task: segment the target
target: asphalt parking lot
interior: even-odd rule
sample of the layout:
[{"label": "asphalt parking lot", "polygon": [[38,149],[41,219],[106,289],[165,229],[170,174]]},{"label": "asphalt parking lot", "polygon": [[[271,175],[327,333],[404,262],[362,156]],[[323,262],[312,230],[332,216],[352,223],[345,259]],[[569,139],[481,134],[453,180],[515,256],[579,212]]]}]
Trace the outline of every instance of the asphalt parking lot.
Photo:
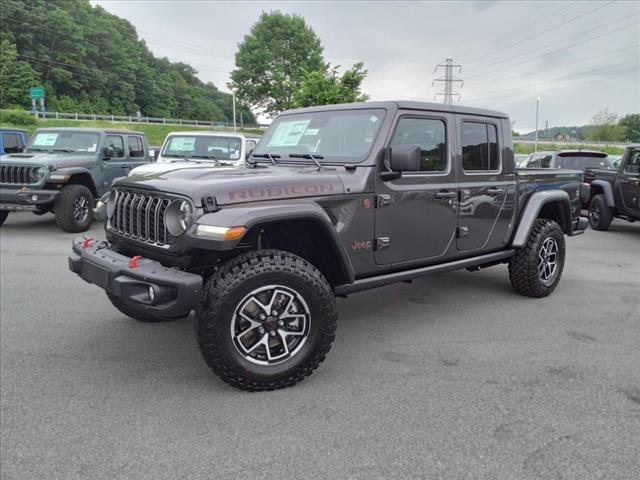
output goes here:
[{"label": "asphalt parking lot", "polygon": [[[511,290],[505,265],[474,273],[461,271],[370,291],[338,300],[340,319],[336,343],[319,371],[294,388],[264,393],[245,393],[218,381],[201,360],[189,319],[163,324],[142,324],[121,315],[98,288],[85,283],[68,271],[67,256],[73,235],[60,232],[51,215],[12,214],[0,229],[1,293],[1,476],[6,479],[199,478],[450,478],[519,479],[524,478],[631,479],[640,477],[640,225],[614,221],[609,232],[587,231],[585,235],[568,239],[568,258],[561,284],[550,298],[539,300],[520,297]],[[100,238],[103,224],[95,224],[89,234]]]}]

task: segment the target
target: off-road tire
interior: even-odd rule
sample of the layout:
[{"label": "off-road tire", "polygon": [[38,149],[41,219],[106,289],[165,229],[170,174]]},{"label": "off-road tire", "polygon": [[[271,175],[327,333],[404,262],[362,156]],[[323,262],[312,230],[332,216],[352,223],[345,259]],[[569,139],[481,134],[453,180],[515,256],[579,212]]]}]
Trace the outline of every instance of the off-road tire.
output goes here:
[{"label": "off-road tire", "polygon": [[[337,314],[334,295],[331,287],[320,271],[304,259],[288,252],[276,250],[261,250],[239,256],[225,264],[208,280],[203,290],[203,294],[196,308],[195,323],[197,339],[204,359],[213,372],[228,384],[240,389],[250,391],[268,391],[292,386],[311,374],[325,358],[333,343],[337,324]],[[296,354],[280,363],[273,365],[256,365],[240,354],[232,339],[231,328],[233,319],[240,302],[256,289],[273,284],[293,289],[302,296],[309,308],[310,327],[306,341]]]},{"label": "off-road tire", "polygon": [[[509,262],[509,275],[512,286],[516,292],[529,297],[540,298],[550,295],[558,285],[562,274],[565,258],[565,244],[563,231],[556,222],[546,219],[537,219],[526,244],[523,248],[518,249]],[[558,252],[557,269],[549,282],[544,282],[539,275],[538,268],[539,255],[545,241],[550,238],[555,240]]]},{"label": "off-road tire", "polygon": [[[82,185],[66,185],[60,192],[55,204],[55,216],[56,222],[64,231],[74,233],[83,232],[89,229],[93,222],[93,217],[91,212],[93,207],[94,199],[90,190],[86,187]],[[83,197],[89,204],[89,212],[84,221],[78,221],[74,216],[74,201]]]},{"label": "off-road tire", "polygon": [[107,293],[107,296],[113,305],[117,309],[122,313],[127,316],[138,321],[146,323],[158,323],[170,321],[173,319],[168,319],[157,317],[149,313],[142,309],[138,309],[126,304],[119,298]]},{"label": "off-road tire", "polygon": [[9,211],[4,210],[0,210],[0,226],[5,222],[9,214]]},{"label": "off-road tire", "polygon": [[603,194],[599,194],[594,196],[589,205],[589,225],[594,230],[607,231],[613,219],[613,209],[607,205],[606,198]]}]

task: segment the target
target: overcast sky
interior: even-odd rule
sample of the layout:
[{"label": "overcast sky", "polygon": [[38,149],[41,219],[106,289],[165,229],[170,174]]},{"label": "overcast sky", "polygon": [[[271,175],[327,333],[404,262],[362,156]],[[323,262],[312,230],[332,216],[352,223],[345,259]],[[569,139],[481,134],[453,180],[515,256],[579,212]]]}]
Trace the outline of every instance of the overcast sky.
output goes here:
[{"label": "overcast sky", "polygon": [[198,70],[200,78],[226,91],[237,45],[263,11],[275,10],[302,15],[322,41],[326,61],[349,68],[356,61],[363,61],[368,74],[362,89],[374,100],[402,99],[432,101],[441,87],[430,83],[442,73],[434,73],[434,67],[448,58],[463,66],[457,77],[464,80],[463,86],[457,88],[462,104],[492,108],[508,112],[518,131],[529,131],[535,127],[535,98],[541,97],[540,126],[577,125],[588,123],[594,113],[604,108],[623,114],[640,112],[640,1],[560,1],[358,2],[309,2],[120,1],[94,0],[107,10],[130,21],[155,55],[190,64]]}]

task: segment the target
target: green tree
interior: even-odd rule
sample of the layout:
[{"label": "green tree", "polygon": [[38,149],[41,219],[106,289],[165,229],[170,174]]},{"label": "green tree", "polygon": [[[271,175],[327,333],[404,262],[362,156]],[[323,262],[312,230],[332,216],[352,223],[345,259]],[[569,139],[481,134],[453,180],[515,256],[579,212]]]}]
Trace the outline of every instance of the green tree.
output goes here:
[{"label": "green tree", "polygon": [[326,66],[323,59],[321,42],[313,31],[301,16],[284,14],[278,11],[263,12],[241,43],[235,56],[236,69],[232,72],[229,87],[235,91],[239,99],[254,107],[264,109],[267,114],[274,114],[294,106],[293,98],[301,83],[303,76],[316,72],[326,72]]},{"label": "green tree", "polygon": [[620,119],[618,125],[623,128],[624,135],[624,139],[635,143],[640,142],[640,114],[636,113],[627,115]]},{"label": "green tree", "polygon": [[[222,92],[213,85],[202,83],[193,67],[182,63],[173,63],[165,58],[156,58],[139,38],[133,25],[126,20],[111,14],[99,6],[92,6],[88,0],[2,0],[0,35],[2,42],[2,91],[0,95],[0,109],[15,105],[25,109],[29,102],[24,85],[43,84],[47,93],[47,105],[49,110],[122,115],[134,115],[139,111],[145,116],[198,119],[230,122],[232,117],[232,96]],[[239,104],[237,110],[247,124],[255,123],[255,118],[245,105]]]},{"label": "green tree", "polygon": [[588,140],[603,141],[611,142],[624,140],[624,132],[622,127],[618,123],[618,114],[613,112],[609,112],[607,108],[597,113],[592,117],[591,126],[585,135]]},{"label": "green tree", "polygon": [[7,40],[0,41],[0,104],[4,108],[9,108],[26,109],[30,108],[30,102],[28,93],[28,89],[33,86],[37,86],[40,82],[37,74],[29,64],[29,63],[18,59],[16,46]]},{"label": "green tree", "polygon": [[337,67],[331,68],[326,71],[314,71],[305,73],[302,77],[299,87],[294,93],[293,102],[293,106],[298,107],[358,102],[366,101],[369,97],[361,92],[361,85],[368,72],[363,69],[363,63],[357,63],[340,77],[338,71]]}]

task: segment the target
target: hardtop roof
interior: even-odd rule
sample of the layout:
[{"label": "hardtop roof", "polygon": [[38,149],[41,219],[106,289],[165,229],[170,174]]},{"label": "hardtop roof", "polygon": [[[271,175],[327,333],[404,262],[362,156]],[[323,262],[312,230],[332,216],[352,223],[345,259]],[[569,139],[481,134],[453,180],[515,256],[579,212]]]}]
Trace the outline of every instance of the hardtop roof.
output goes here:
[{"label": "hardtop roof", "polygon": [[502,112],[480,108],[429,102],[409,101],[398,100],[396,101],[372,102],[364,102],[343,104],[329,105],[288,110],[281,114],[287,114],[313,112],[333,110],[343,110],[373,108],[383,108],[387,109],[392,108],[407,110],[433,111],[450,113],[454,113],[503,118],[507,119],[508,115]]}]

